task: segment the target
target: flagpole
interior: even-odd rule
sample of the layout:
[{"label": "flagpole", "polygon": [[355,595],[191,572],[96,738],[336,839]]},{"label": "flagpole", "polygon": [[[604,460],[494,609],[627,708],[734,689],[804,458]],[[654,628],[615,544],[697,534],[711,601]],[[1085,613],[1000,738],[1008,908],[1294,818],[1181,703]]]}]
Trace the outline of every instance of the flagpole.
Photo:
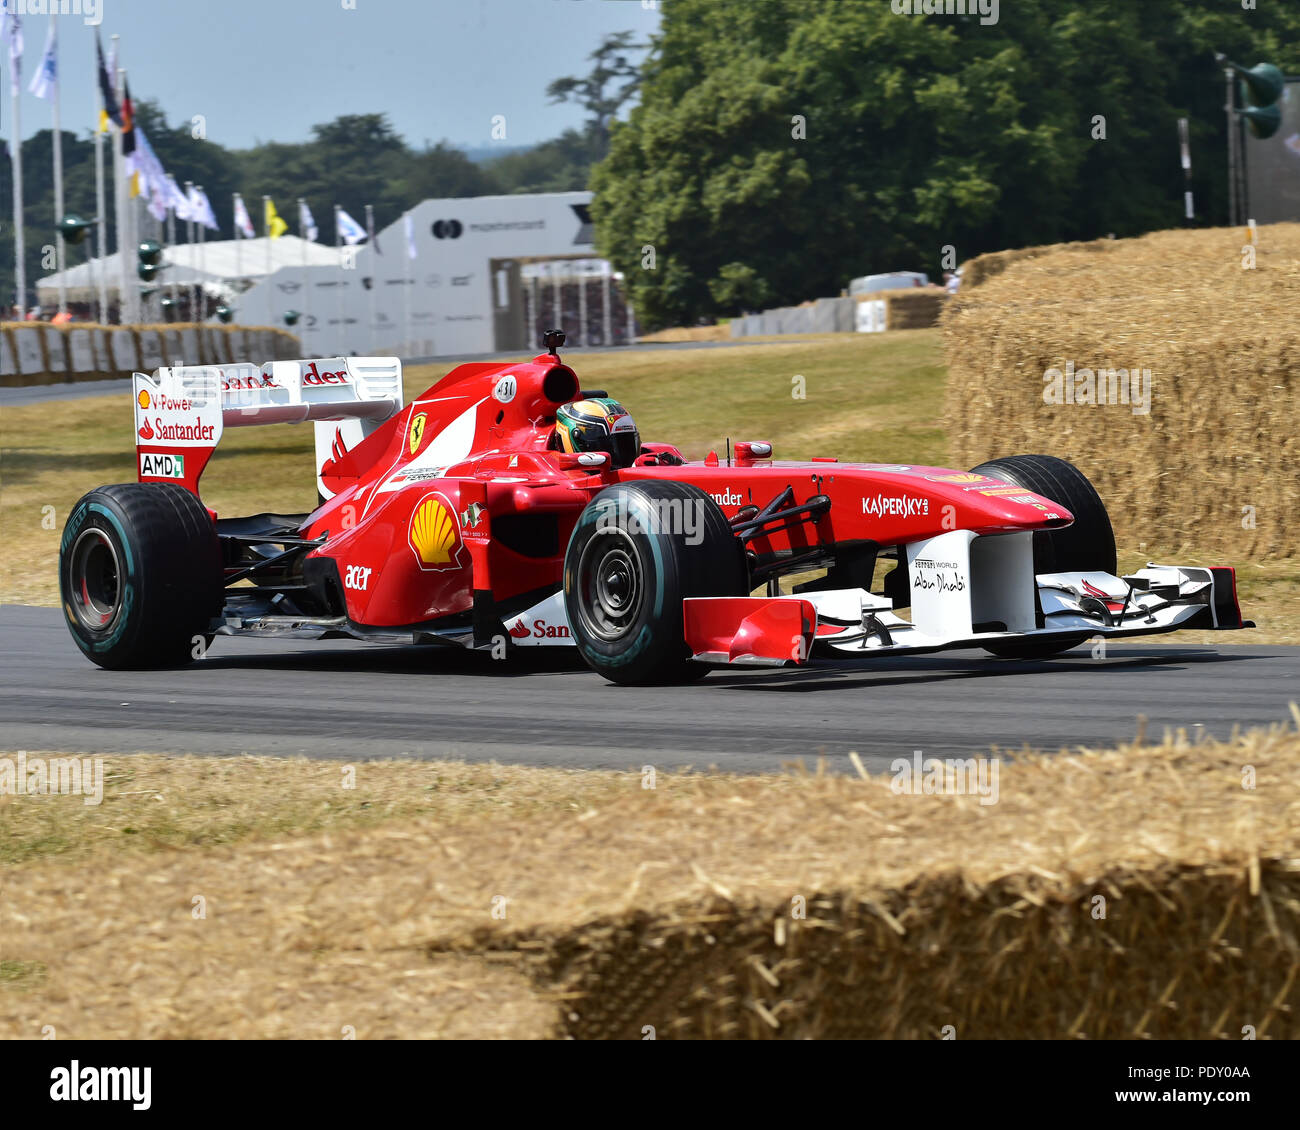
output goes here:
[{"label": "flagpole", "polygon": [[[414,278],[404,280],[403,290],[404,306],[403,331],[405,337],[403,354],[408,357],[412,355],[411,340],[413,333],[411,319],[411,290],[414,284]],[[404,215],[404,235],[407,239],[407,250],[408,268],[406,274],[413,274],[410,250],[409,228],[411,214],[408,210]]]},{"label": "flagpole", "polygon": [[[60,82],[56,72],[52,95],[53,147],[53,174],[54,178],[56,251],[59,276],[58,297],[59,314],[67,313],[66,260],[65,247],[62,231],[59,225],[64,213],[62,146],[60,115]],[[51,12],[50,19],[51,33],[57,68],[57,14]]]},{"label": "flagpole", "polygon": [[240,193],[234,193],[232,199],[235,248],[235,278],[233,284],[235,295],[238,296],[241,271],[241,242],[242,235],[238,218],[240,198]]},{"label": "flagpole", "polygon": [[[195,237],[195,226],[193,218],[193,181],[186,181],[184,185],[185,189],[185,195],[190,216],[186,221],[185,229],[187,249],[191,270],[195,270],[195,253],[194,249]],[[197,273],[190,288],[189,303],[190,308],[188,321],[195,322],[197,280]]]},{"label": "flagpole", "polygon": [[[267,241],[266,248],[266,279],[268,283],[272,272],[271,227],[268,206],[270,199],[269,195],[263,195],[264,234]],[[273,300],[268,290],[268,309],[270,312],[270,304]],[[273,310],[270,316],[274,316]]]},{"label": "flagpole", "polygon": [[302,323],[303,327],[299,339],[305,338],[306,331],[310,328],[310,290],[308,266],[308,234],[303,225],[305,198],[298,198],[298,216],[302,246],[303,287],[304,291]]},{"label": "flagpole", "polygon": [[[199,308],[197,321],[206,321],[205,259],[206,221],[207,209],[205,205],[205,216],[200,218],[197,222],[199,279],[197,287],[197,293]],[[206,196],[202,185],[196,185],[197,192],[206,200]]]},{"label": "flagpole", "polygon": [[[339,341],[339,356],[346,356],[344,300],[343,296],[344,278],[341,274],[338,285],[338,307],[340,334]],[[341,272],[344,268],[342,241],[339,218],[340,207],[337,203],[334,207],[336,234],[336,248],[339,253],[339,263]]]},{"label": "flagpole", "polygon": [[[126,235],[124,163],[122,129],[119,128],[112,136],[113,145],[112,149],[114,185],[115,235],[119,260],[118,269],[119,300],[117,320],[120,325],[127,321]],[[123,107],[123,71],[116,67],[111,77],[115,84],[115,94],[119,107]],[[119,35],[113,34],[112,39],[111,59],[114,64],[117,60]]]},{"label": "flagpole", "polygon": [[[101,126],[104,114],[102,94],[98,80],[95,84],[95,136],[96,242],[98,261],[97,266],[92,266],[93,277],[92,282],[96,284],[97,298],[97,323],[103,324],[106,306],[105,222],[104,169]],[[99,75],[99,42],[97,38],[93,44],[95,60],[94,65],[97,79]]]},{"label": "flagpole", "polygon": [[13,198],[15,265],[17,303],[20,308],[19,318],[25,318],[27,311],[27,289],[25,255],[22,164],[22,136],[20,110],[21,102],[21,76],[15,67],[11,76],[13,130],[10,149],[13,168]]},{"label": "flagpole", "polygon": [[378,285],[378,254],[375,250],[373,205],[366,204],[366,224],[371,255],[371,270],[372,270],[369,307],[370,332],[369,336],[371,356],[378,353],[378,347],[375,340],[377,335],[376,314],[376,301]]}]

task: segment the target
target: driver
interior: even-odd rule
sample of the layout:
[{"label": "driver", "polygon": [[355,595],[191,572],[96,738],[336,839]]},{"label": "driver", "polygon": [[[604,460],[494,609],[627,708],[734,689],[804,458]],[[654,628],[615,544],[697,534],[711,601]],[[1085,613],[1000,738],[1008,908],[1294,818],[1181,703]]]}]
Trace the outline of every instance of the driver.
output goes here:
[{"label": "driver", "polygon": [[642,452],[639,432],[630,414],[615,399],[608,397],[594,397],[566,403],[557,409],[554,445],[565,453],[605,452],[610,455],[612,467],[628,468]]}]

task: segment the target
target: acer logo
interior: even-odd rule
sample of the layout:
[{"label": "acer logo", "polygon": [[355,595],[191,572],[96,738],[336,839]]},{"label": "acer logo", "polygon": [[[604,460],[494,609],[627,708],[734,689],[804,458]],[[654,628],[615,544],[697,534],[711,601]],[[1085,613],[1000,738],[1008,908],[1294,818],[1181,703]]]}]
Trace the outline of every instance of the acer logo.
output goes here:
[{"label": "acer logo", "polygon": [[367,591],[370,577],[373,572],[373,568],[354,565],[347,565],[345,571],[344,588],[362,591]]}]

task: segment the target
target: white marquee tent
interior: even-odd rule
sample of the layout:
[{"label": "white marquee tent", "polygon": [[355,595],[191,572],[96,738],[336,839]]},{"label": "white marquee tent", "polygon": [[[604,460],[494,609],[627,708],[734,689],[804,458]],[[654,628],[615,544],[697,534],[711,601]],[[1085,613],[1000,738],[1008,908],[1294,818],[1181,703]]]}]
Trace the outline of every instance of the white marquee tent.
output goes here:
[{"label": "white marquee tent", "polygon": [[[169,268],[160,272],[153,284],[165,290],[174,285],[183,288],[201,284],[209,295],[225,299],[285,267],[338,266],[340,259],[339,250],[287,234],[275,240],[264,238],[216,241],[168,246],[163,249],[162,263]],[[69,301],[94,303],[98,293],[99,270],[107,269],[106,287],[110,301],[118,300],[121,277],[119,252],[102,259],[93,259],[37,281],[36,286],[41,305],[52,305],[56,302],[60,279],[66,282]],[[129,263],[131,279],[136,279],[136,262]],[[69,258],[78,252],[69,248]],[[237,279],[245,280],[242,285],[236,286]]]}]

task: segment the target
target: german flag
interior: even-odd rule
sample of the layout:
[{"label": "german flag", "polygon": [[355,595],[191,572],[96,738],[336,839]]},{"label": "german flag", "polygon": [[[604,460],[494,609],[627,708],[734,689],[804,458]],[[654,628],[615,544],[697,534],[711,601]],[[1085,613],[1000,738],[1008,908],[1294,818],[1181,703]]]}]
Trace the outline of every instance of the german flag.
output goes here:
[{"label": "german flag", "polygon": [[123,128],[123,116],[118,106],[114,84],[108,70],[97,30],[96,33],[96,50],[98,66],[98,81],[101,97],[102,108],[100,113],[99,132],[107,132],[110,121],[120,129]]},{"label": "german flag", "polygon": [[128,156],[134,153],[136,146],[136,141],[134,131],[134,111],[129,89],[129,82],[124,82],[124,96],[121,111],[122,150],[124,156]]}]

